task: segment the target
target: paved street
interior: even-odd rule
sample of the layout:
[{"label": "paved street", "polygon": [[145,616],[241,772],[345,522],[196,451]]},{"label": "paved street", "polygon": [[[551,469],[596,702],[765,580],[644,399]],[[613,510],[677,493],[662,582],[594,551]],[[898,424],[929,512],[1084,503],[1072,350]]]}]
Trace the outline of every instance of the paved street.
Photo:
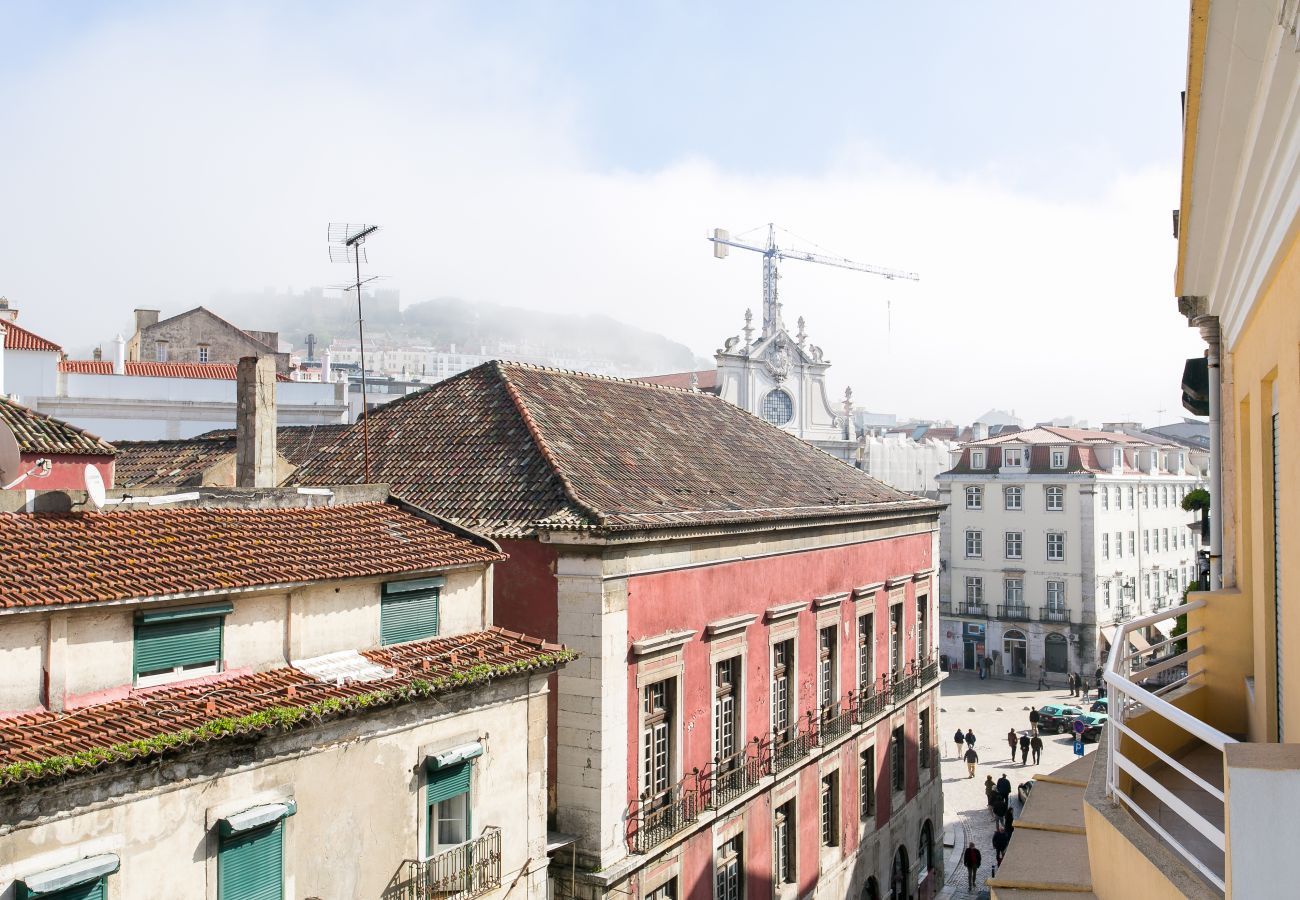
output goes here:
[{"label": "paved street", "polygon": [[[1015,798],[1015,788],[1037,773],[1049,773],[1073,760],[1072,735],[1043,735],[1044,746],[1040,765],[1020,765],[1018,753],[1013,764],[1006,740],[1008,729],[1028,730],[1028,709],[1055,702],[1078,703],[1065,688],[1034,690],[1032,685],[995,679],[979,680],[975,673],[959,672],[948,675],[941,686],[939,732],[944,790],[944,832],[953,834],[957,845],[945,851],[946,883],[939,897],[961,900],[988,895],[983,884],[992,871],[995,855],[991,842],[996,826],[984,792],[985,775],[992,775],[995,781],[1005,772],[1012,785],[1012,806],[1018,819],[1021,807]],[[968,777],[965,763],[957,755],[952,733],[958,728],[974,730],[977,739],[975,747],[980,759],[974,779]],[[967,891],[967,874],[959,859],[968,841],[973,840],[983,856],[976,892]],[[1094,752],[1096,744],[1085,744],[1086,753]]]}]

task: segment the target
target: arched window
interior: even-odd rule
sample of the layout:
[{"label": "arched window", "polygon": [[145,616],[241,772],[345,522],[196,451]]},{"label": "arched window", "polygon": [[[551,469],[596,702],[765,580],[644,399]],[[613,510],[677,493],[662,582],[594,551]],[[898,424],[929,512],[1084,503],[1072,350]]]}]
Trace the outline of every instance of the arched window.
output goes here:
[{"label": "arched window", "polygon": [[1068,652],[1068,645],[1065,636],[1058,633],[1048,633],[1044,639],[1044,664],[1047,671],[1057,673],[1066,673],[1069,667]]},{"label": "arched window", "polygon": [[978,486],[969,486],[965,489],[966,499],[966,508],[976,510],[982,509],[982,487]]},{"label": "arched window", "polygon": [[893,859],[890,878],[891,900],[908,900],[910,896],[910,864],[908,854],[904,845],[899,845]]},{"label": "arched window", "polygon": [[863,900],[880,900],[878,880],[873,876],[867,878],[861,896]]},{"label": "arched window", "polygon": [[788,423],[793,417],[793,400],[786,391],[779,389],[774,389],[764,397],[761,406],[761,415],[764,420],[776,426],[782,426]]},{"label": "arched window", "polygon": [[934,869],[932,830],[931,822],[927,819],[922,826],[918,844],[918,860],[927,873]]}]

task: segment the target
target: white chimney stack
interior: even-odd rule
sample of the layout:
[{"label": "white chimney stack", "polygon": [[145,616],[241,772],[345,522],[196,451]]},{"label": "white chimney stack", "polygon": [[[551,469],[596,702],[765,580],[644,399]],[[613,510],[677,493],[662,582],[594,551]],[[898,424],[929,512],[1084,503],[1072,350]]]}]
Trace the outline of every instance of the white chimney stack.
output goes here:
[{"label": "white chimney stack", "polygon": [[119,332],[113,340],[114,346],[113,369],[113,374],[121,375],[125,374],[125,339]]},{"label": "white chimney stack", "polygon": [[322,383],[329,383],[332,377],[331,364],[331,353],[328,347],[321,352],[321,358],[320,379]]}]

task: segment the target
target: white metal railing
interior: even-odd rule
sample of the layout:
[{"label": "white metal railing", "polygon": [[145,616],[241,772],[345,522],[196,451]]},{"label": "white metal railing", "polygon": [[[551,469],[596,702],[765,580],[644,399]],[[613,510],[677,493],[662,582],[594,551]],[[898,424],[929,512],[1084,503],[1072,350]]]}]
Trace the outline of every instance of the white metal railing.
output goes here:
[{"label": "white metal railing", "polygon": [[[1104,673],[1110,696],[1107,784],[1108,795],[1141,820],[1222,892],[1226,887],[1222,876],[1226,838],[1223,828],[1191,807],[1124,753],[1121,744],[1125,738],[1141,747],[1223,806],[1224,792],[1129,727],[1129,720],[1140,713],[1149,713],[1160,717],[1222,753],[1226,745],[1236,740],[1161,698],[1161,696],[1204,677],[1202,669],[1192,669],[1187,663],[1204,653],[1201,646],[1168,656],[1158,652],[1204,630],[1199,628],[1158,643],[1143,651],[1129,650],[1129,634],[1205,606],[1206,600],[1197,600],[1120,624],[1111,647]],[[1217,859],[1207,860],[1182,843],[1120,787],[1121,772],[1150,793],[1162,807],[1179,817],[1217,849]],[[1156,657],[1143,666],[1142,659],[1148,656]]]}]

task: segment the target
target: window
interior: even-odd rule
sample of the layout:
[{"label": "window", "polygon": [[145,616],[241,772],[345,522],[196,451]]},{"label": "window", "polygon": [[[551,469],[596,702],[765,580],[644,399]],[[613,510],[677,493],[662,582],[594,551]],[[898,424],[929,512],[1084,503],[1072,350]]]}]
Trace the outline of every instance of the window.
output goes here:
[{"label": "window", "polygon": [[1165,552],[1169,552],[1170,548],[1169,533],[1169,528],[1163,528],[1161,531],[1161,540],[1164,553]]},{"label": "window", "polygon": [[966,601],[969,606],[977,606],[983,604],[983,578],[980,576],[966,576]]},{"label": "window", "polygon": [[381,596],[380,615],[381,644],[388,645],[431,638],[439,635],[440,609],[440,588],[445,585],[445,577],[437,577],[408,581],[383,584]]},{"label": "window", "polygon": [[1144,485],[1140,493],[1143,508],[1149,508],[1149,494],[1151,489],[1145,486]]},{"label": "window", "polygon": [[1111,603],[1111,583],[1108,579],[1103,581],[1102,588],[1103,586],[1103,597],[1104,603],[1108,608]]},{"label": "window", "polygon": [[824,718],[834,714],[837,698],[835,681],[836,667],[836,655],[838,625],[831,625],[819,630],[818,685],[818,702]]},{"label": "window", "polygon": [[1110,538],[1108,533],[1103,533],[1101,536],[1101,554],[1103,559],[1109,559],[1110,555]]},{"label": "window", "polygon": [[147,686],[222,671],[224,617],[234,609],[231,603],[197,607],[185,607],[137,613],[134,624],[133,665],[134,682],[138,686]]},{"label": "window", "polygon": [[1123,451],[1119,448],[1114,448],[1112,452],[1112,468],[1122,468],[1123,464]]},{"label": "window", "polygon": [[675,689],[675,679],[670,678],[646,686],[643,695],[643,729],[642,734],[643,768],[642,786],[644,799],[653,802],[665,796],[672,786],[672,763],[674,731],[673,708]]},{"label": "window", "polygon": [[1099,490],[1100,504],[1102,510],[1109,510],[1109,489],[1103,485]]},{"label": "window", "polygon": [[874,614],[866,614],[858,618],[858,683],[864,689],[874,684],[875,679],[874,666]]},{"label": "window", "polygon": [[966,499],[966,509],[977,510],[982,509],[982,488],[979,486],[969,486],[965,489]]},{"label": "window", "polygon": [[673,877],[650,892],[647,896],[646,900],[677,900],[678,895],[677,882],[677,878]]},{"label": "window", "polygon": [[821,778],[820,797],[821,821],[821,837],[823,846],[832,847],[839,845],[839,774],[837,770]]},{"label": "window", "polygon": [[1007,510],[1022,510],[1023,488],[1019,486],[1008,486],[1004,488],[1004,508]]},{"label": "window", "polygon": [[716,663],[715,670],[714,732],[714,760],[721,767],[730,768],[729,762],[738,751],[737,699],[740,695],[739,685],[740,673],[740,657],[733,657]]},{"label": "window", "polygon": [[1050,561],[1064,561],[1064,551],[1065,537],[1064,533],[1056,532],[1047,532],[1047,559]]},{"label": "window", "polygon": [[918,728],[918,762],[921,769],[930,769],[930,749],[931,745],[930,728],[930,712],[927,708],[919,711]]},{"label": "window", "polygon": [[743,842],[743,834],[739,834],[722,844],[716,852],[715,866],[716,900],[742,900],[744,889],[744,870],[742,862]]},{"label": "window", "polygon": [[791,421],[793,417],[793,401],[789,394],[782,389],[771,390],[763,399],[761,406],[761,415],[764,420],[775,426],[783,426]]},{"label": "window", "polygon": [[1135,487],[1131,485],[1127,487],[1128,503],[1128,508],[1133,509],[1135,508]]},{"label": "window", "polygon": [[1064,611],[1065,605],[1065,582],[1061,580],[1047,580],[1046,585],[1047,608],[1052,612],[1059,613]]},{"label": "window", "polygon": [[876,785],[875,750],[874,746],[861,751],[859,755],[860,775],[860,818],[864,821],[875,815],[876,803]]},{"label": "window", "polygon": [[917,627],[916,640],[917,660],[923,662],[930,656],[930,640],[928,611],[929,605],[929,595],[919,595],[916,601],[917,612],[916,619]]},{"label": "window", "polygon": [[167,341],[163,340],[155,341],[155,351],[156,361],[160,362],[164,362],[168,361],[168,352],[169,346]]},{"label": "window", "polygon": [[1004,595],[1006,605],[1019,607],[1023,605],[1024,594],[1023,593],[1023,579],[1018,577],[1013,578],[1006,578],[1004,581]]},{"label": "window", "polygon": [[1005,533],[1005,555],[1007,559],[1021,559],[1023,547],[1023,532],[1017,531]]},{"label": "window", "polygon": [[1128,531],[1128,551],[1130,556],[1136,556],[1136,535],[1135,531]]},{"label": "window", "polygon": [[205,344],[199,344],[197,348],[197,360],[201,363],[207,363],[209,360],[209,346]]},{"label": "window", "polygon": [[1057,486],[1050,486],[1046,488],[1046,509],[1050,511],[1062,511],[1064,508],[1064,491],[1063,487]]},{"label": "window", "polygon": [[905,737],[904,726],[900,725],[894,729],[892,733],[890,750],[892,789],[896,791],[903,791],[905,787],[905,756],[904,749]]},{"label": "window", "polygon": [[966,558],[980,558],[982,555],[982,532],[978,530],[966,530]]},{"label": "window", "polygon": [[1143,553],[1150,553],[1150,533],[1148,529],[1143,529],[1142,533]]},{"label": "window", "polygon": [[792,884],[796,882],[795,823],[795,799],[791,799],[777,808],[775,812],[774,830],[775,844],[774,851],[777,884]]},{"label": "window", "polygon": [[1114,543],[1116,558],[1123,558],[1124,554],[1123,541],[1123,536],[1122,532],[1116,532],[1114,536]]},{"label": "window", "polygon": [[218,848],[218,881],[217,894],[221,899],[241,900],[247,898],[278,900],[283,897],[283,821],[279,820],[263,826],[232,834],[220,836]]},{"label": "window", "polygon": [[1065,448],[1054,448],[1051,450],[1050,463],[1052,469],[1066,469],[1067,451]]},{"label": "window", "polygon": [[426,795],[425,799],[427,819],[426,855],[431,857],[461,844],[470,839],[471,819],[470,789],[471,785],[472,760],[465,759],[457,763],[440,767],[429,767],[426,771]]},{"label": "window", "polygon": [[788,740],[792,722],[792,702],[791,689],[794,660],[794,640],[786,640],[773,645],[772,686],[772,712],[773,722],[772,729],[775,742],[781,742]]},{"label": "window", "polygon": [[971,455],[971,469],[984,469],[986,466],[986,455],[984,450],[972,450]]},{"label": "window", "polygon": [[1047,671],[1055,673],[1064,673],[1068,671],[1069,663],[1068,644],[1064,635],[1057,633],[1050,633],[1044,636],[1044,664]]},{"label": "window", "polygon": [[890,652],[891,670],[896,677],[903,669],[903,658],[902,660],[904,628],[903,613],[903,603],[895,603],[890,608]]},{"label": "window", "polygon": [[1021,467],[1024,463],[1024,451],[1020,448],[1004,448],[1002,452],[1003,456],[1002,463],[1004,467]]}]

